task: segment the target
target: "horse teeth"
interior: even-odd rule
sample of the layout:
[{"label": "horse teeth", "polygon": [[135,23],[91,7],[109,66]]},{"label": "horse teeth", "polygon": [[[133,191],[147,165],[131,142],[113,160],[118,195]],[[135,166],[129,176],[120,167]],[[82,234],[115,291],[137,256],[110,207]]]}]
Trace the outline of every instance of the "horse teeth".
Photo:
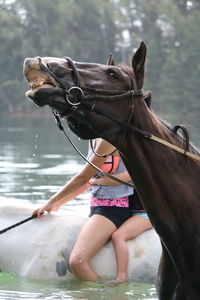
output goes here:
[{"label": "horse teeth", "polygon": [[44,81],[41,81],[37,82],[31,82],[29,83],[29,87],[32,89],[39,87],[44,84]]},{"label": "horse teeth", "polygon": [[32,89],[34,85],[34,83],[32,82],[30,82],[29,85],[30,88]]},{"label": "horse teeth", "polygon": [[38,85],[39,86],[43,85],[44,83],[44,81],[40,81]]}]

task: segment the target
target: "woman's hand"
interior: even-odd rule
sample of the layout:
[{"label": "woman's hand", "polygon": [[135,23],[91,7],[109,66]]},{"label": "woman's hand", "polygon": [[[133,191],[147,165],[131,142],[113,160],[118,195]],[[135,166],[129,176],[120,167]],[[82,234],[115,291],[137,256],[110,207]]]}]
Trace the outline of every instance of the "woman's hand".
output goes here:
[{"label": "woman's hand", "polygon": [[39,218],[44,215],[45,212],[48,212],[49,213],[53,211],[58,210],[59,207],[57,207],[59,206],[54,204],[48,203],[42,207],[37,209],[33,211],[32,215],[37,215],[38,219]]}]

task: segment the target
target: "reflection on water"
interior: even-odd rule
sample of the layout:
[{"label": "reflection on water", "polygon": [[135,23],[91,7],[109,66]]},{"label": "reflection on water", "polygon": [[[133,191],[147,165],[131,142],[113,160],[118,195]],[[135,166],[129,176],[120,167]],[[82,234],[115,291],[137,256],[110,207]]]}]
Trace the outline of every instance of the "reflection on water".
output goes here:
[{"label": "reflection on water", "polygon": [[[32,119],[22,117],[13,119],[1,118],[0,122],[0,197],[30,202],[39,205],[43,203],[54,193],[72,176],[79,171],[85,162],[78,156],[66,140],[64,136],[57,128],[52,118]],[[134,300],[143,299],[157,299],[154,285],[149,284],[139,283],[122,283],[116,286],[108,283],[90,283],[77,280],[53,281],[39,281],[22,278],[9,273],[0,272],[0,300],[35,299],[33,300],[46,299],[50,300],[59,299],[68,299],[73,300],[77,299],[94,300],[123,300],[130,299]],[[74,213],[80,212],[87,215],[88,213],[88,194],[87,192],[64,207]],[[79,149],[85,154],[87,153],[87,141],[81,141],[69,132]]]}]

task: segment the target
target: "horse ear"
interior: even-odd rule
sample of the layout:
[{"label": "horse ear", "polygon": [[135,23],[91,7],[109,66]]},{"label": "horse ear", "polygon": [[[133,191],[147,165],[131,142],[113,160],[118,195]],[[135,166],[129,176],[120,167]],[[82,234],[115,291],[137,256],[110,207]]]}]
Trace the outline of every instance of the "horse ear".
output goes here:
[{"label": "horse ear", "polygon": [[109,59],[108,57],[107,65],[115,65],[113,55],[111,54],[109,54]]},{"label": "horse ear", "polygon": [[137,50],[134,55],[132,59],[132,66],[134,73],[136,77],[137,89],[141,89],[143,85],[144,77],[144,68],[145,64],[146,56],[147,49],[145,44],[146,43],[142,42]]}]

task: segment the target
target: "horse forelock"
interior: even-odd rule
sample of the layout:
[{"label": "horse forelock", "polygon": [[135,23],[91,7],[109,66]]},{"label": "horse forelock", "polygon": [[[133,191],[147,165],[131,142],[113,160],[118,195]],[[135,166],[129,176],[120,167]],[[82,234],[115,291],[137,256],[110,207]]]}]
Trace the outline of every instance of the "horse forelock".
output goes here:
[{"label": "horse forelock", "polygon": [[134,76],[134,73],[132,68],[125,64],[119,64],[118,67],[124,71],[126,73],[131,74],[129,75]]}]

